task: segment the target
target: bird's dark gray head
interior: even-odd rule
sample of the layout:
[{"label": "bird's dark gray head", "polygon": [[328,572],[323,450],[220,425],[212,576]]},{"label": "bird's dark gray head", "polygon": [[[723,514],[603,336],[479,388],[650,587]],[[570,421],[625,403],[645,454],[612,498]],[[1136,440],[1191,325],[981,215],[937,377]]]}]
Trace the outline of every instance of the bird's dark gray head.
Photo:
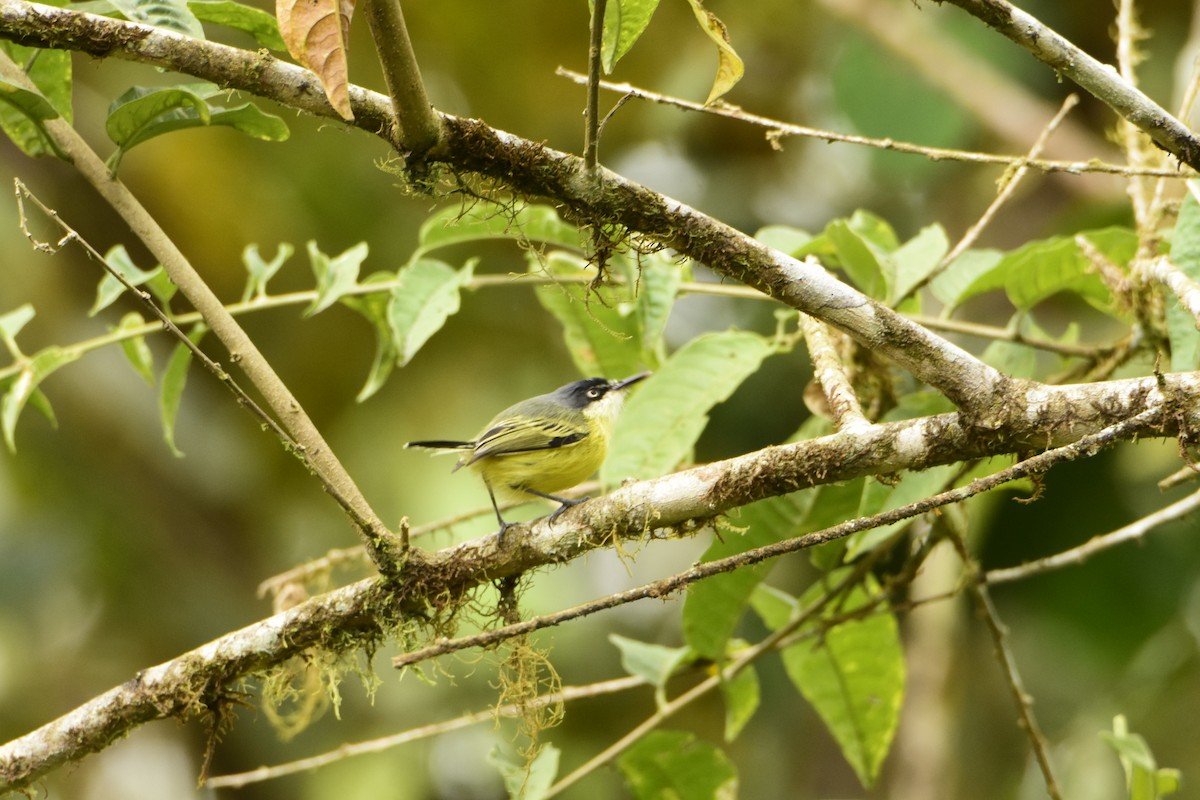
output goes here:
[{"label": "bird's dark gray head", "polygon": [[612,390],[614,383],[604,378],[588,378],[563,386],[552,393],[554,398],[566,406],[573,409],[582,409],[600,400]]},{"label": "bird's dark gray head", "polygon": [[639,374],[624,380],[609,380],[597,377],[580,380],[564,386],[554,391],[551,395],[555,400],[572,409],[583,409],[603,399],[611,393],[622,390],[648,376],[649,372]]}]

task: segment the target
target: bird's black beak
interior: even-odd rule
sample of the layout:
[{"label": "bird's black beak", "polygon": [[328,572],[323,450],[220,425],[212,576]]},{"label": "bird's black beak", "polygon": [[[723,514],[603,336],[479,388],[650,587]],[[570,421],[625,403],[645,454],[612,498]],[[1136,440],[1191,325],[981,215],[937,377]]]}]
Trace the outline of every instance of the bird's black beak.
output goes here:
[{"label": "bird's black beak", "polygon": [[610,386],[610,391],[620,391],[652,375],[652,372],[646,371],[620,381],[613,382]]}]

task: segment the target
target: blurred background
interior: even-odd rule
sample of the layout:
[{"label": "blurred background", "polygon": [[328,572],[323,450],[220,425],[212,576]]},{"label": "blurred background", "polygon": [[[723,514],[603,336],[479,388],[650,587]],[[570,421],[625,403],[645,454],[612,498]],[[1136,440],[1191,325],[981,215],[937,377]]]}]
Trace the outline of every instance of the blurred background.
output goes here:
[{"label": "blurred background", "polygon": [[[176,459],[162,442],[156,395],[111,346],[59,371],[43,385],[57,416],[57,428],[30,409],[17,427],[17,454],[0,453],[0,742],[21,735],[149,667],[271,613],[257,583],[294,565],[357,542],[353,531],[312,479],[206,374],[193,368],[179,414]],[[880,0],[709,0],[746,64],[746,77],[726,99],[752,113],[804,125],[939,146],[1012,154],[1025,153],[1073,87],[954,7]],[[465,294],[461,312],[370,401],[355,403],[374,354],[373,331],[341,305],[305,321],[301,305],[242,318],[249,332],[301,400],[387,524],[422,524],[488,503],[478,482],[401,445],[410,439],[469,436],[500,407],[578,378],[556,325],[525,287],[498,287]],[[1194,788],[1200,759],[1200,596],[1194,519],[1072,569],[1000,589],[995,596],[1065,783],[1075,797],[1120,797],[1120,765],[1097,736],[1124,712],[1164,765],[1181,767]],[[304,242],[334,254],[365,240],[371,249],[363,274],[404,264],[435,201],[411,198],[379,164],[390,155],[378,139],[262,103],[292,127],[288,143],[267,145],[218,128],[151,140],[125,157],[121,175],[222,297],[237,301],[245,281],[241,250],[255,242],[268,258],[283,241],[299,250],[270,287],[272,293],[312,287]],[[772,149],[760,130],[719,118],[631,101],[612,116],[601,144],[601,160],[612,169],[747,231],[779,222],[815,231],[861,207],[890,220],[903,240],[936,221],[956,239],[992,199],[1002,170],[793,138]],[[797,697],[774,659],[760,666],[766,703],[728,752],[738,768],[744,798],[899,797],[927,745],[950,753],[936,779],[951,797],[1008,798],[1043,796],[984,628],[962,597],[903,618],[906,628],[926,614],[936,634],[909,655],[914,674],[931,661],[935,693],[912,702],[881,790],[863,791],[814,713]],[[405,12],[434,105],[563,150],[580,151],[584,90],[553,70],[586,70],[587,10],[583,1],[405,3]],[[1005,566],[1072,546],[1166,504],[1153,483],[1179,466],[1175,444],[1146,442],[1053,472],[1044,499],[1027,506],[999,498],[973,533],[986,566]],[[483,708],[494,701],[492,660],[450,662],[434,688],[391,672],[388,649],[375,659],[381,683],[372,704],[351,675],[342,687],[343,706],[288,743],[278,740],[253,697],[215,751],[212,774],[248,770]],[[503,792],[485,756],[507,734],[486,726],[219,796],[253,798],[495,798]],[[25,352],[100,336],[134,305],[127,299],[95,318],[87,317],[100,272],[74,248],[48,257],[25,242],[11,196],[0,200],[0,314],[30,302],[38,314],[18,338]],[[59,799],[218,797],[195,786],[205,737],[201,726],[156,723],[44,784]],[[980,242],[997,248],[1104,224],[1132,224],[1123,181],[1115,177],[1031,175]],[[696,459],[723,458],[785,439],[803,419],[807,358],[799,351],[773,360],[714,415]],[[684,2],[668,2],[611,78],[699,103],[706,97],[717,57]],[[697,558],[708,540],[652,545],[625,561],[606,553],[532,576],[522,609],[530,615],[566,607],[682,569]],[[608,632],[678,646],[677,601],[631,605],[542,636],[564,684],[580,684],[622,674]],[[0,175],[19,178],[100,251],[123,242],[142,268],[153,266],[122,224],[63,163],[28,159],[3,142]],[[1198,52],[1200,13],[1188,1],[1139,2],[1144,29],[1142,88],[1174,110]],[[645,691],[633,701],[593,700],[569,707],[566,722],[543,736],[564,749],[564,773],[639,723],[653,704]],[[77,127],[106,156],[105,109],[127,87],[174,81],[147,66],[75,56]],[[1025,8],[1105,62],[1113,61],[1111,6],[1091,0],[1028,0]],[[1112,112],[1086,97],[1048,146],[1051,158],[1115,158]],[[676,345],[706,328],[775,328],[767,303],[683,300],[671,328]],[[720,745],[723,715],[716,698],[689,711],[676,725]],[[351,79],[382,89],[365,25],[358,23],[352,40]],[[520,250],[496,243],[457,254],[482,257],[477,273],[524,272]],[[623,797],[618,774],[595,774],[568,797]],[[439,548],[493,529],[487,516],[420,544]],[[772,581],[797,592],[808,572],[800,559],[779,565]],[[969,307],[971,320],[1003,324],[1012,309],[992,300]],[[1078,308],[1050,309],[1044,323],[1057,331]],[[151,340],[160,370],[171,343]],[[33,220],[34,234],[57,239],[48,225]]]}]

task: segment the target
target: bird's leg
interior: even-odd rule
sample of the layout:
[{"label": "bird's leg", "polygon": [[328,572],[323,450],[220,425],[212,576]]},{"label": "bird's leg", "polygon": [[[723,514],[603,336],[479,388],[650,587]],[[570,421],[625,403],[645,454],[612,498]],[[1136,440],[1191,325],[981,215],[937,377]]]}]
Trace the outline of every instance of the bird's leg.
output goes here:
[{"label": "bird's leg", "polygon": [[491,485],[485,480],[485,484],[495,512],[498,521],[500,526],[498,533],[498,540],[499,544],[503,544],[504,536],[508,528],[516,523],[507,523],[502,516]]},{"label": "bird's leg", "polygon": [[560,507],[550,514],[547,521],[552,522],[567,509],[574,506],[582,503],[590,498],[586,496],[576,499],[565,498],[531,489],[526,487],[523,491],[552,501],[560,503]]}]

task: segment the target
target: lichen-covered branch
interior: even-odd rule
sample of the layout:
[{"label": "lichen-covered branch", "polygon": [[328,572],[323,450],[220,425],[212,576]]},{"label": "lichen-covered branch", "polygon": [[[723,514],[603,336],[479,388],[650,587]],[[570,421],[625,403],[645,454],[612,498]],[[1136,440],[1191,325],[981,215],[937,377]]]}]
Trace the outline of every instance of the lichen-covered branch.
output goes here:
[{"label": "lichen-covered branch", "polygon": [[[988,429],[1001,423],[997,411],[1014,388],[1003,375],[970,354],[812,266],[766,246],[734,228],[600,167],[589,172],[579,158],[492,128],[479,121],[442,114],[441,140],[425,157],[452,170],[486,177],[520,196],[553,202],[565,216],[581,223],[615,225],[688,256],[723,275],[756,288],[774,298],[842,330],[863,345],[888,358],[944,394],[972,417],[972,424]],[[99,56],[115,56],[168,68],[321,115],[337,117],[325,99],[314,74],[264,55],[206,42],[148,27],[38,4],[10,1],[0,5],[0,35],[28,45],[77,50]],[[384,137],[394,136],[388,98],[353,86],[350,93],[357,126]],[[403,142],[389,139],[403,152]]]},{"label": "lichen-covered branch", "polygon": [[[619,539],[637,539],[654,530],[683,533],[716,516],[763,498],[864,475],[910,469],[1077,442],[1041,462],[1030,459],[1031,469],[1048,469],[1059,461],[1086,456],[1120,438],[1174,434],[1176,425],[1200,426],[1200,408],[1194,403],[1178,407],[1173,398],[1200,394],[1200,372],[1087,385],[1039,388],[1026,393],[1027,403],[1000,434],[979,438],[953,413],[850,430],[813,440],[778,446],[628,486],[568,510],[553,525],[545,520],[511,529],[503,547],[494,535],[428,554],[414,549],[397,582],[369,579],[319,597],[152,668],[26,736],[0,746],[0,792],[21,789],[58,767],[102,749],[133,728],[150,720],[205,712],[221,704],[229,684],[314,646],[338,650],[372,645],[412,613],[419,615],[482,584],[551,564],[566,562]],[[824,533],[759,549],[756,560],[775,557],[858,530],[849,523]],[[743,565],[735,557],[728,569]]]}]

